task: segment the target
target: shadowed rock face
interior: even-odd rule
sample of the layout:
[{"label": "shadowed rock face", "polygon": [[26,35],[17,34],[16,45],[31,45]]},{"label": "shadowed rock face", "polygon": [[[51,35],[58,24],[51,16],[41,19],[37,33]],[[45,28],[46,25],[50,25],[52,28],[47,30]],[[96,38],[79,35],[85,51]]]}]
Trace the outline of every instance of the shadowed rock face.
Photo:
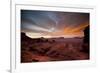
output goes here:
[{"label": "shadowed rock face", "polygon": [[89,29],[90,31],[89,26],[87,26],[84,31],[84,38],[83,43],[83,47],[82,51],[88,54],[88,56],[90,51],[89,48],[89,36],[90,38]]},{"label": "shadowed rock face", "polygon": [[85,28],[84,33],[84,43],[89,43],[89,35],[90,37],[89,31],[89,29],[90,31],[89,26]]},{"label": "shadowed rock face", "polygon": [[21,32],[21,41],[25,41],[32,40],[31,38],[27,37],[25,33],[23,32]]}]

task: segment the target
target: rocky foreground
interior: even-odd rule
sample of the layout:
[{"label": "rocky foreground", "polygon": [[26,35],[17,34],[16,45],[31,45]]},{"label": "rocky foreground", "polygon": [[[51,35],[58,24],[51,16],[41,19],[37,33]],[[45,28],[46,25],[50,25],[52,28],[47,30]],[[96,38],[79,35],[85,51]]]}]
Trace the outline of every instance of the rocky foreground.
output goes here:
[{"label": "rocky foreground", "polygon": [[66,61],[71,60],[69,61],[76,60],[88,60],[89,58],[89,51],[88,51],[83,48],[88,48],[89,50],[89,44],[84,44],[83,39],[84,38],[62,38],[64,37],[56,38],[49,38],[47,39],[42,37],[40,38],[33,39],[26,36],[25,33],[21,33],[21,61],[22,63],[39,62],[54,61]]}]

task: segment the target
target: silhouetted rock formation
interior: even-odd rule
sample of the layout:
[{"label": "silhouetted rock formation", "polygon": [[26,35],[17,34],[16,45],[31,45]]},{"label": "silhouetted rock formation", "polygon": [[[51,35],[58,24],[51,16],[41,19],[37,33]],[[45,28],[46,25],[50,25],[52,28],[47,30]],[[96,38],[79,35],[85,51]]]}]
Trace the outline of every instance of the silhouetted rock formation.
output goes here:
[{"label": "silhouetted rock formation", "polygon": [[21,32],[21,40],[24,40],[22,41],[27,40],[31,40],[31,38],[27,37],[25,33],[23,32]]},{"label": "silhouetted rock formation", "polygon": [[84,43],[89,43],[89,26],[85,28],[84,33]]},{"label": "silhouetted rock formation", "polygon": [[89,29],[90,31],[89,26],[85,28],[84,33],[83,46],[83,47],[82,51],[88,54],[88,56],[90,51],[89,50],[89,36],[90,38]]}]

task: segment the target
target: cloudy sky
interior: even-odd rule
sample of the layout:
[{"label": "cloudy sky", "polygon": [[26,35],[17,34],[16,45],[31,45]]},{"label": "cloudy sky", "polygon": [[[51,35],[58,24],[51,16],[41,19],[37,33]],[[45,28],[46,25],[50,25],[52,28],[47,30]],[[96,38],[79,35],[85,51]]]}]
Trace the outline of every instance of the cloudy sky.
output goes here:
[{"label": "cloudy sky", "polygon": [[21,32],[25,32],[27,36],[31,37],[31,38],[46,37],[44,38],[59,37],[67,37],[65,38],[69,37],[67,38],[72,37],[80,37],[84,36],[83,32],[84,28],[88,26],[89,24],[89,13],[83,13],[67,12],[62,12],[46,11],[42,11],[26,10],[21,10]]}]

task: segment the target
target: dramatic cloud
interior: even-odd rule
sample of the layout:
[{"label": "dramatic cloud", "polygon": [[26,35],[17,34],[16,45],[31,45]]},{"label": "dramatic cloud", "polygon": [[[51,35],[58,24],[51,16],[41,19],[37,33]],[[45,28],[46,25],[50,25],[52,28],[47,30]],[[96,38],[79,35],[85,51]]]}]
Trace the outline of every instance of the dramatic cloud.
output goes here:
[{"label": "dramatic cloud", "polygon": [[21,10],[21,31],[27,33],[27,35],[31,35],[32,38],[32,34],[34,38],[35,34],[37,36],[52,36],[50,37],[57,36],[61,36],[65,37],[70,36],[74,37],[77,36],[83,36],[83,31],[85,27],[89,25],[89,13],[84,13],[68,12],[62,12],[46,11],[42,11],[26,10]]}]

